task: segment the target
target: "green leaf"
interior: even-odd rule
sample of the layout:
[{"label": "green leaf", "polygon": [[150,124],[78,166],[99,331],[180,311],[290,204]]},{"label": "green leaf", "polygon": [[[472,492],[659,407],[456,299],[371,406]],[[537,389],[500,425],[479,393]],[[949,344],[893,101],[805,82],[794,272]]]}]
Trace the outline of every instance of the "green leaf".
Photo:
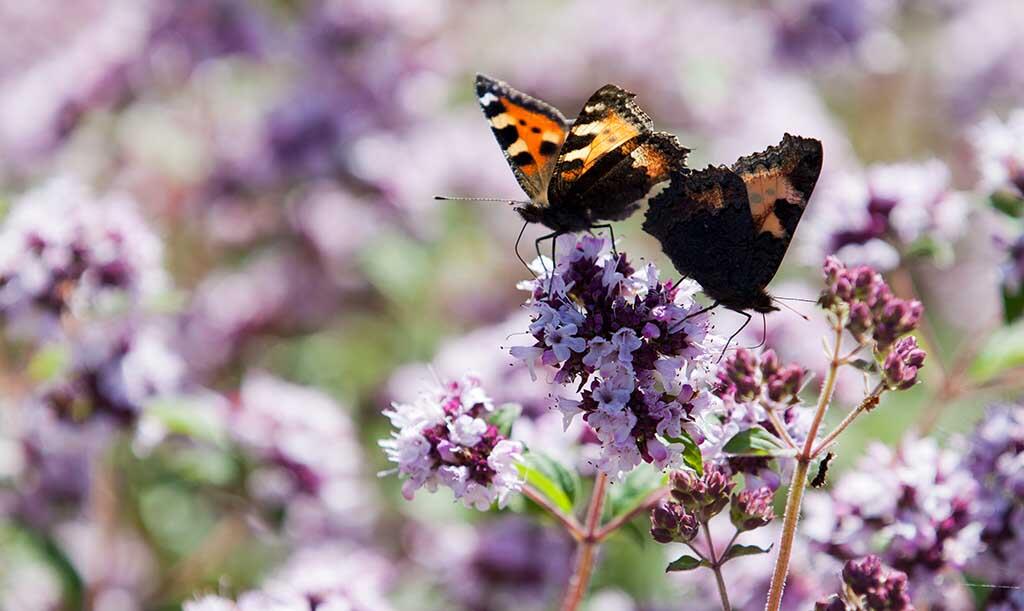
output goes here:
[{"label": "green leaf", "polygon": [[745,556],[764,554],[769,553],[773,546],[769,544],[768,548],[764,549],[751,545],[734,544],[726,551],[721,560],[722,563],[726,562],[733,559]]},{"label": "green leaf", "polygon": [[1024,320],[1020,320],[1012,325],[1000,328],[991,334],[971,365],[969,372],[973,380],[977,382],[984,382],[990,380],[1004,371],[1024,365]]},{"label": "green leaf", "polygon": [[876,362],[862,358],[858,358],[848,363],[853,367],[866,373],[877,373],[878,369]]},{"label": "green leaf", "polygon": [[939,267],[948,267],[954,261],[954,254],[952,246],[948,242],[937,240],[931,236],[923,236],[907,246],[904,254],[908,256],[929,259],[934,262]]},{"label": "green leaf", "polygon": [[645,464],[638,467],[625,476],[622,481],[609,485],[608,499],[605,505],[605,521],[613,519],[634,510],[649,496],[657,490],[667,484],[667,475],[650,465]]},{"label": "green leaf", "polygon": [[578,477],[572,472],[553,459],[541,453],[530,452],[525,455],[523,462],[518,465],[519,470],[528,484],[542,494],[561,510],[571,514],[579,488]]},{"label": "green leaf", "polygon": [[70,352],[67,346],[60,344],[50,344],[42,347],[33,354],[27,368],[28,373],[33,382],[40,383],[51,381],[65,371],[70,362]]},{"label": "green leaf", "polygon": [[1009,191],[1005,190],[1001,190],[992,194],[990,198],[990,203],[994,208],[1007,215],[1016,218],[1021,218],[1024,214],[1024,199]]},{"label": "green leaf", "polygon": [[1019,287],[1015,293],[1011,292],[1004,286],[1002,293],[1004,310],[1004,321],[1008,324],[1014,323],[1024,315],[1024,286]]},{"label": "green leaf", "polygon": [[518,404],[514,403],[507,403],[497,407],[487,420],[491,424],[495,425],[504,438],[510,437],[513,425],[520,415],[522,411],[522,407]]},{"label": "green leaf", "polygon": [[708,562],[688,555],[684,555],[669,564],[666,568],[666,572],[690,571],[700,567],[706,567],[710,566]]},{"label": "green leaf", "polygon": [[673,437],[665,436],[670,443],[678,443],[684,446],[682,457],[685,465],[694,471],[699,475],[703,475],[703,461],[701,452],[699,447],[689,434],[684,430],[681,437]]},{"label": "green leaf", "polygon": [[153,418],[165,428],[168,433],[189,437],[222,446],[226,441],[227,435],[222,421],[216,417],[215,411],[203,404],[201,399],[191,402],[187,397],[157,400],[147,405],[144,412],[146,418]]},{"label": "green leaf", "polygon": [[777,438],[762,427],[754,427],[749,429],[742,431],[731,438],[723,447],[723,451],[730,454],[745,456],[784,456],[793,452],[783,447]]}]

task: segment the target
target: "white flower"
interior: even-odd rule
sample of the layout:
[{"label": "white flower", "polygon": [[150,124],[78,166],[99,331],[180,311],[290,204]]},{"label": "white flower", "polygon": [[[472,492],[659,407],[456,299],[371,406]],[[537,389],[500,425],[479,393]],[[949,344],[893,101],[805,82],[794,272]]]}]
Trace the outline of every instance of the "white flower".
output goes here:
[{"label": "white flower", "polygon": [[449,433],[449,439],[460,446],[473,447],[480,441],[482,436],[487,431],[487,424],[481,419],[472,417],[468,415],[461,415],[448,425]]},{"label": "white flower", "polygon": [[567,360],[571,357],[572,352],[583,352],[586,348],[586,341],[582,338],[574,337],[577,331],[576,324],[567,324],[557,327],[550,324],[545,328],[545,342],[552,350],[556,358],[559,362]]}]

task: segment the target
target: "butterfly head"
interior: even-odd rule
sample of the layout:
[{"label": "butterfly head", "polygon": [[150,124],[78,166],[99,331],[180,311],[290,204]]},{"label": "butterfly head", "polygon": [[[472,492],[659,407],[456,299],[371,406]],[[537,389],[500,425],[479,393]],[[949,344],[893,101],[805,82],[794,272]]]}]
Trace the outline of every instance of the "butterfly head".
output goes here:
[{"label": "butterfly head", "polygon": [[752,310],[755,312],[764,314],[780,310],[773,303],[773,298],[765,291],[763,290],[757,295],[747,304],[747,308]]},{"label": "butterfly head", "polygon": [[516,206],[514,209],[518,212],[523,219],[529,223],[543,223],[546,217],[544,213],[545,208],[532,203],[527,203],[525,204]]}]

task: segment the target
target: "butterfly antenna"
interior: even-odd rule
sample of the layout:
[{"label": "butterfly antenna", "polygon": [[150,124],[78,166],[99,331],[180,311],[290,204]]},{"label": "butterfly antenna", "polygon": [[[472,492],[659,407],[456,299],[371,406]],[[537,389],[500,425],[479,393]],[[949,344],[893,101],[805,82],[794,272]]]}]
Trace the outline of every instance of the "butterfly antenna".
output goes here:
[{"label": "butterfly antenna", "polygon": [[776,303],[790,311],[796,314],[802,318],[806,321],[810,320],[808,316],[788,305],[779,300],[780,299],[772,296],[772,300]]},{"label": "butterfly antenna", "polygon": [[491,202],[506,203],[510,205],[514,205],[518,204],[523,205],[528,205],[530,202],[527,202],[505,198],[466,197],[458,196],[453,196],[435,195],[433,200],[444,201],[456,201],[479,202]]},{"label": "butterfly antenna", "polygon": [[804,298],[792,297],[781,297],[773,296],[772,299],[777,300],[795,301],[809,303],[817,303],[817,299]]}]

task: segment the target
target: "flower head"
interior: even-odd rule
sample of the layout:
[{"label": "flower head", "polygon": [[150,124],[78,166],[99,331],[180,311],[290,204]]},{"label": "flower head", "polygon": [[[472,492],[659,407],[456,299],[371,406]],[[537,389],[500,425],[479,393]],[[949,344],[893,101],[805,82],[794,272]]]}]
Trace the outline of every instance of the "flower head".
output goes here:
[{"label": "flower head", "polygon": [[893,390],[903,390],[916,385],[918,370],[922,367],[927,354],[919,348],[916,340],[912,335],[898,340],[884,360],[882,371],[883,378],[887,387]]},{"label": "flower head", "polygon": [[658,542],[665,544],[674,542],[687,543],[695,538],[698,532],[699,524],[694,516],[686,512],[685,508],[681,504],[674,502],[662,502],[652,509],[650,515],[651,527],[650,531],[653,539]]},{"label": "flower head", "polygon": [[676,471],[672,473],[670,481],[672,499],[680,504],[700,522],[705,522],[722,511],[729,502],[731,492],[735,486],[729,473],[723,468],[712,463],[705,463],[702,476],[687,470]]},{"label": "flower head", "polygon": [[767,487],[746,490],[737,494],[732,495],[730,511],[730,519],[739,532],[757,529],[770,523],[775,517],[774,509],[772,505],[774,491]]},{"label": "flower head", "polygon": [[392,409],[384,412],[398,430],[394,432],[391,439],[380,442],[390,460],[398,464],[398,473],[406,478],[402,494],[410,500],[419,488],[426,486],[432,492],[441,484],[450,488],[457,499],[461,499],[466,506],[486,510],[496,501],[503,507],[510,493],[518,491],[522,483],[517,467],[523,448],[521,443],[504,438],[494,425],[485,420],[495,407],[475,378],[467,376],[460,380],[448,382],[436,390],[424,393],[411,404],[393,404]]},{"label": "flower head", "polygon": [[532,367],[537,360],[556,369],[554,380],[562,384],[575,383],[580,390],[580,400],[563,398],[557,402],[568,423],[579,413],[594,430],[603,448],[598,468],[614,477],[645,461],[663,468],[681,464],[682,436],[696,430],[695,418],[707,410],[709,398],[694,372],[709,357],[708,317],[694,314],[698,308],[687,285],[661,281],[653,264],[636,271],[625,255],[611,256],[609,241],[587,236],[573,243],[550,274],[523,285],[533,293],[530,304],[532,345],[513,348],[511,353]]},{"label": "flower head", "polygon": [[913,611],[914,607],[908,592],[907,577],[905,573],[885,567],[877,556],[869,555],[862,559],[847,561],[842,570],[843,587],[842,592],[816,604],[815,611],[844,611],[862,609],[869,609],[873,611]]}]

